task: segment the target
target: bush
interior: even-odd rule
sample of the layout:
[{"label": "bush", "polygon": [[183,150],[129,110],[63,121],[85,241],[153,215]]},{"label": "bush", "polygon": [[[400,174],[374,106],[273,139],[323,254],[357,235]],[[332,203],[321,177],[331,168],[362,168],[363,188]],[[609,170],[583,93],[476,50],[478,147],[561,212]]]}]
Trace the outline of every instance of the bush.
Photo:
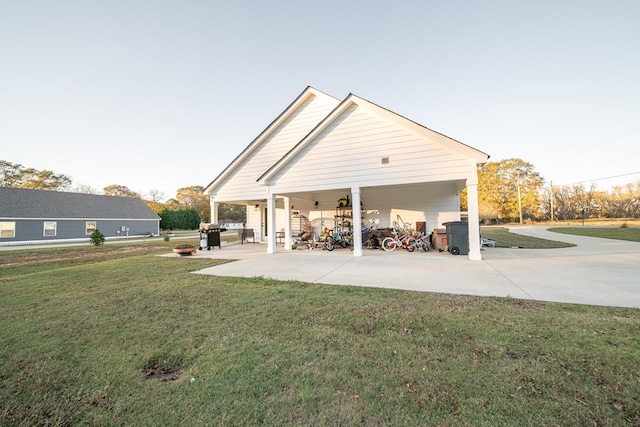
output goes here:
[{"label": "bush", "polygon": [[201,219],[197,211],[192,208],[186,208],[175,210],[165,208],[157,213],[161,217],[160,228],[163,229],[180,229],[193,230],[198,229]]},{"label": "bush", "polygon": [[105,236],[97,229],[95,230],[94,230],[90,236],[90,240],[92,245],[97,246],[103,245],[105,241]]}]

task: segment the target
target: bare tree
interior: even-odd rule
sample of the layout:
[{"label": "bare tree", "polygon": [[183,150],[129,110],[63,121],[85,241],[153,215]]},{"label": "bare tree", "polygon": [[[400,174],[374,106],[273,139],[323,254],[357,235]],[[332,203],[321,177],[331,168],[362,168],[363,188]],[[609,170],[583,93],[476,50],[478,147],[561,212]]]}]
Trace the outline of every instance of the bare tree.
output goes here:
[{"label": "bare tree", "polygon": [[613,218],[634,218],[640,216],[640,182],[633,184],[627,184],[623,186],[615,186],[610,193],[606,194],[601,200],[603,214],[608,217]]},{"label": "bare tree", "polygon": [[86,184],[77,184],[79,185],[75,185],[72,189],[72,191],[79,193],[90,194],[100,194],[99,190],[96,189],[96,188]]}]

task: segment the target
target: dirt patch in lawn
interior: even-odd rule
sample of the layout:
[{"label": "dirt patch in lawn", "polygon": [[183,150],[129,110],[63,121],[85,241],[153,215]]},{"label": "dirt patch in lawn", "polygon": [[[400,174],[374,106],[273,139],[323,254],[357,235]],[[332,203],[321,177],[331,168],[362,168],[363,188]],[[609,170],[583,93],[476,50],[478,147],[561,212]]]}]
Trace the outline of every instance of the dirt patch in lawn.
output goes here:
[{"label": "dirt patch in lawn", "polygon": [[174,381],[178,379],[180,374],[180,370],[169,366],[154,365],[156,366],[144,369],[145,378],[149,380],[158,380],[162,382],[169,381]]},{"label": "dirt patch in lawn", "polygon": [[77,247],[62,248],[53,250],[34,250],[24,251],[20,250],[4,253],[0,260],[0,266],[12,266],[65,261],[70,259],[79,260],[94,260],[102,258],[106,256],[114,256],[138,252],[138,253],[147,252],[159,249],[167,249],[163,246],[125,246],[127,247],[115,248]]}]

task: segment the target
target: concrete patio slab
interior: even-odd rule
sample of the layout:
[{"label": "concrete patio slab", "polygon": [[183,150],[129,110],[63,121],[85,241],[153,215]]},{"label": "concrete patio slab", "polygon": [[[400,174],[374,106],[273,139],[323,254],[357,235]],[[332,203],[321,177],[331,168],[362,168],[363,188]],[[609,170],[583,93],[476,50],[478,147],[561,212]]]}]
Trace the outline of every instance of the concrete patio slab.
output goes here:
[{"label": "concrete patio slab", "polygon": [[482,251],[483,261],[471,261],[463,256],[454,256],[444,252],[431,251],[427,253],[398,250],[389,253],[381,250],[365,250],[363,257],[353,257],[351,252],[345,249],[338,249],[332,252],[320,250],[302,250],[285,251],[280,248],[276,254],[267,254],[265,244],[231,245],[209,251],[198,251],[196,257],[234,259],[238,261],[200,270],[198,274],[241,277],[261,277],[312,283],[389,288],[415,291],[502,297],[594,305],[626,307],[640,307],[640,243],[566,235],[549,232],[543,227],[516,227],[512,232],[576,244],[575,247],[559,249],[520,249],[486,248]]}]

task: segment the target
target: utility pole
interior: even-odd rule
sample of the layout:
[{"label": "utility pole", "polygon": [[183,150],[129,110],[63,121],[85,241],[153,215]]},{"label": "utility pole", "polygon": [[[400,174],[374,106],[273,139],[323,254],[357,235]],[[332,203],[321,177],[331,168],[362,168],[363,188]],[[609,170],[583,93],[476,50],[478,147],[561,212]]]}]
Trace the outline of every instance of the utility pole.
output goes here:
[{"label": "utility pole", "polygon": [[554,199],[553,184],[551,180],[550,182],[550,214],[551,222],[555,221],[554,220]]},{"label": "utility pole", "polygon": [[518,178],[516,182],[517,184],[517,189],[518,205],[519,215],[520,225],[524,224],[523,223],[523,218],[522,209],[521,198],[520,183],[520,179],[518,175]]}]

